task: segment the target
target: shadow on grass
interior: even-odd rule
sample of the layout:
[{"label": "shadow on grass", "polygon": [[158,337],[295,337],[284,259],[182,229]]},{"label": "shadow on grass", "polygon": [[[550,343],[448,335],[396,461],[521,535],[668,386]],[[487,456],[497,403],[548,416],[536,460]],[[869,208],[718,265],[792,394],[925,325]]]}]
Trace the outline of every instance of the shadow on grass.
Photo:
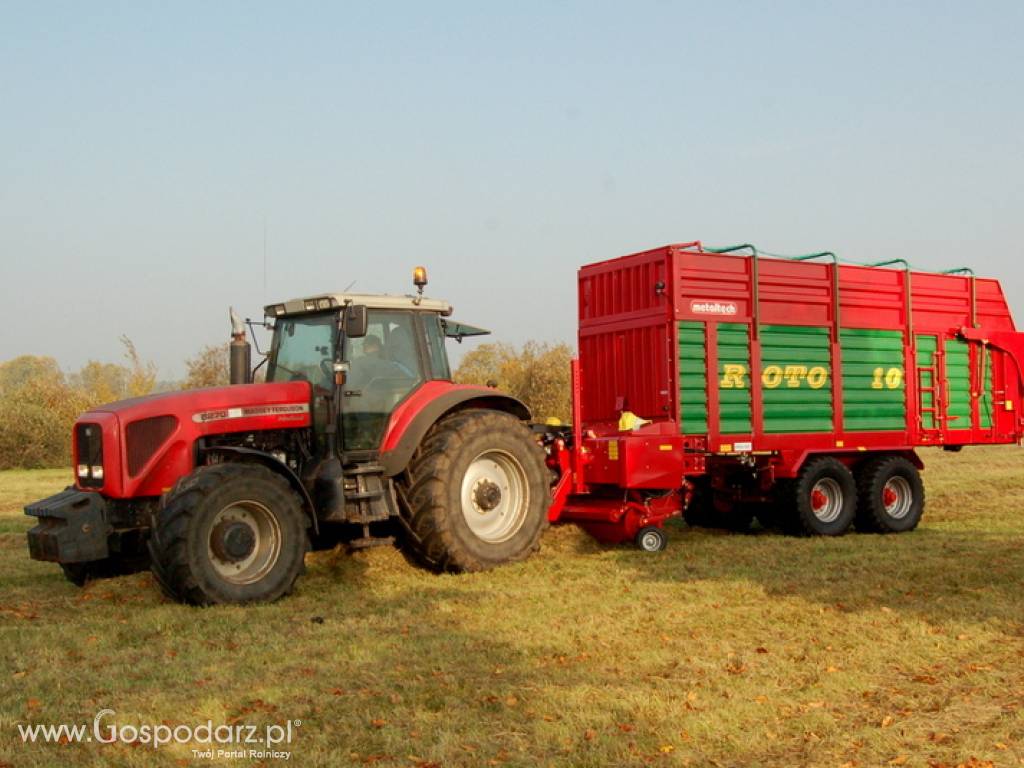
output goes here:
[{"label": "shadow on grass", "polygon": [[[612,549],[614,560],[637,578],[674,584],[701,581],[745,581],[760,584],[768,595],[797,596],[849,612],[882,608],[913,613],[935,623],[957,618],[967,621],[1001,620],[1020,626],[1024,621],[1024,540],[1013,535],[952,530],[942,527],[924,527],[908,534],[886,535],[853,533],[837,538],[799,538],[757,529],[746,535],[691,527],[679,523],[669,526],[670,542],[667,551],[648,556],[627,545]],[[599,546],[588,542],[580,543],[582,557]]]}]

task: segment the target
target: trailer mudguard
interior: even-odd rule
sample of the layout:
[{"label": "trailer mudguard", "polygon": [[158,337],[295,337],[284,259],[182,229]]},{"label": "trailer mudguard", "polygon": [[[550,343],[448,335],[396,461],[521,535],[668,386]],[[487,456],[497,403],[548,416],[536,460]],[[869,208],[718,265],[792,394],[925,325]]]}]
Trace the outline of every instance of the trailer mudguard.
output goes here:
[{"label": "trailer mudguard", "polygon": [[446,381],[434,380],[426,383],[400,404],[391,416],[384,439],[381,444],[380,463],[384,468],[385,476],[392,477],[404,471],[414,452],[433,425],[450,412],[471,408],[481,408],[507,412],[523,420],[529,420],[530,412],[526,405],[516,398],[493,389],[475,386],[457,385]]}]

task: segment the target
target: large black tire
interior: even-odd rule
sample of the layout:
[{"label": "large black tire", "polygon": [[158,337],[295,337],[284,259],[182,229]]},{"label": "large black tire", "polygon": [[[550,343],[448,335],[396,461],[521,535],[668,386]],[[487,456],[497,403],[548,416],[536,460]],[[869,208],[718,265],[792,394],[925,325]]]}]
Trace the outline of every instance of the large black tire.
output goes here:
[{"label": "large black tire", "polygon": [[856,486],[852,473],[844,464],[832,457],[823,456],[811,459],[803,466],[796,480],[784,486],[785,509],[783,523],[788,532],[798,535],[816,535],[835,536],[844,534],[853,523],[857,507]]},{"label": "large black tire", "polygon": [[861,467],[857,474],[858,496],[858,510],[856,524],[859,530],[887,533],[905,532],[916,528],[923,514],[925,503],[925,492],[921,477],[916,467],[904,457],[890,455],[871,460]]},{"label": "large black tire", "polygon": [[528,428],[511,414],[487,410],[469,410],[444,418],[433,426],[415,452],[406,471],[396,478],[404,533],[403,547],[415,561],[437,572],[475,572],[526,559],[539,548],[540,538],[548,523],[547,512],[550,500],[549,473],[545,465],[543,451]]},{"label": "large black tire", "polygon": [[308,548],[307,521],[300,499],[284,477],[261,465],[248,463],[224,463],[201,467],[179,481],[164,498],[154,518],[149,545],[152,572],[168,597],[194,605],[273,601],[290,592],[304,568],[304,557]]}]

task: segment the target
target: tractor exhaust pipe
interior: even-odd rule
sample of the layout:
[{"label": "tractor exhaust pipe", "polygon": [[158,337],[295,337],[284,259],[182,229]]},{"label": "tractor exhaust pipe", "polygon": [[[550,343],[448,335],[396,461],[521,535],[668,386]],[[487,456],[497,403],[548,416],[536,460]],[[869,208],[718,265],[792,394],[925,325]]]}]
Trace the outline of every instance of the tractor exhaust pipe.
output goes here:
[{"label": "tractor exhaust pipe", "polygon": [[251,346],[246,338],[245,325],[232,307],[229,311],[232,327],[229,360],[230,384],[251,384]]}]

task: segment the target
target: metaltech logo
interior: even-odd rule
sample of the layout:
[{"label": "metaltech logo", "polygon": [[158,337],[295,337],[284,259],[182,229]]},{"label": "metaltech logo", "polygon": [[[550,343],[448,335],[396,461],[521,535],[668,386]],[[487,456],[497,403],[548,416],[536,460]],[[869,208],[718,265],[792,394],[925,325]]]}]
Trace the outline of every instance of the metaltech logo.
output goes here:
[{"label": "metaltech logo", "polygon": [[703,314],[733,316],[737,314],[738,308],[734,302],[729,302],[707,301],[695,300],[690,302],[690,311],[696,314]]}]

